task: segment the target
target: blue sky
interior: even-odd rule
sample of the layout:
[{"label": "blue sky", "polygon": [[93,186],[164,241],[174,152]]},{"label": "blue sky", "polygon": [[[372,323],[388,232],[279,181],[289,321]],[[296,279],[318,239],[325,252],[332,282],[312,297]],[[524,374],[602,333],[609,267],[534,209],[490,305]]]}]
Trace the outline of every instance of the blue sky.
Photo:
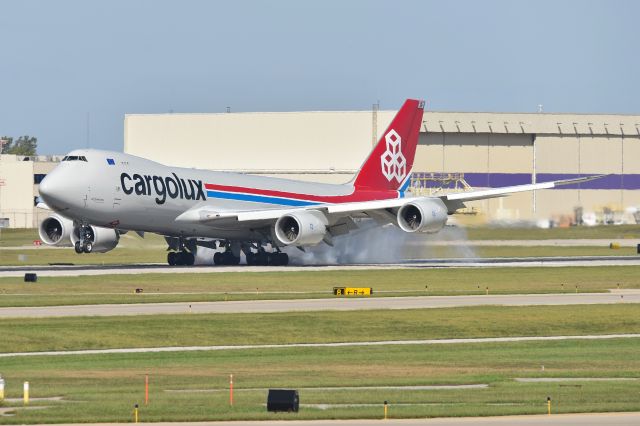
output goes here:
[{"label": "blue sky", "polygon": [[88,144],[95,148],[122,150],[125,113],[223,112],[228,105],[232,111],[368,110],[379,99],[382,109],[396,109],[406,97],[425,98],[431,110],[535,112],[540,103],[546,112],[639,113],[640,37],[640,1],[372,1],[169,1],[155,0],[65,1],[0,0],[0,135],[37,135],[40,153],[63,153]]}]

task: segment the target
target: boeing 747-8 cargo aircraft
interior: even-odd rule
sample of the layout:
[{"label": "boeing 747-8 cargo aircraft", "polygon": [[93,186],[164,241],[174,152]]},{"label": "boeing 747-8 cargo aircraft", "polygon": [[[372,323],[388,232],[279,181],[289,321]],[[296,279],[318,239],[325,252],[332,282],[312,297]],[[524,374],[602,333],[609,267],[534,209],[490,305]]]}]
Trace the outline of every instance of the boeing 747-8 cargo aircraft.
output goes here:
[{"label": "boeing 747-8 cargo aircraft", "polygon": [[156,233],[165,236],[169,246],[168,263],[172,265],[193,265],[197,246],[221,249],[213,256],[215,264],[238,264],[243,251],[248,264],[283,265],[288,264],[288,255],[280,250],[286,246],[305,247],[323,243],[332,244],[332,239],[358,228],[358,219],[369,218],[381,224],[393,224],[406,232],[437,232],[444,227],[448,216],[464,206],[464,202],[504,196],[512,193],[542,189],[588,180],[595,177],[523,185],[429,197],[410,197],[406,195],[423,117],[423,102],[407,99],[352,181],[341,185],[313,183],[240,174],[171,167],[124,153],[95,150],[77,150],[70,152],[40,184],[41,199],[54,213],[42,222],[39,229],[41,239],[45,244],[74,246],[77,253],[104,252],[116,248],[120,234],[128,231]]}]

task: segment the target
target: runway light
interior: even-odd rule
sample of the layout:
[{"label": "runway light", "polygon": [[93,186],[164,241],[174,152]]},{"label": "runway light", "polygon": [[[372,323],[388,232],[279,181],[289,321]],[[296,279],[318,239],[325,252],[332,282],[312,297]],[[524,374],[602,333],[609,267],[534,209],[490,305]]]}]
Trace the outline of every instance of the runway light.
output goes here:
[{"label": "runway light", "polygon": [[28,405],[29,403],[29,382],[27,381],[25,381],[23,385],[23,399],[24,405]]},{"label": "runway light", "polygon": [[547,405],[548,411],[548,415],[551,415],[551,398],[549,395],[547,398]]},{"label": "runway light", "polygon": [[134,407],[134,423],[138,423],[139,422],[138,409],[139,408],[138,404],[135,404]]},{"label": "runway light", "polygon": [[387,420],[388,418],[388,401],[385,400],[384,403],[384,420]]}]

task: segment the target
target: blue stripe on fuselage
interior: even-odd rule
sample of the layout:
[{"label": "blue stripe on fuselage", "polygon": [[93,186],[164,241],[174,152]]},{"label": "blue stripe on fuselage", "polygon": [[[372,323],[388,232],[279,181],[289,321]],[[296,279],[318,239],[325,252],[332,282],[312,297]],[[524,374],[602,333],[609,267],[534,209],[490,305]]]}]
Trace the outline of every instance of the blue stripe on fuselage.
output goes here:
[{"label": "blue stripe on fuselage", "polygon": [[406,192],[410,184],[410,180],[411,175],[409,175],[401,186],[398,191],[399,195],[399,198],[404,198]]},{"label": "blue stripe on fuselage", "polygon": [[285,198],[273,197],[239,193],[235,193],[207,190],[207,198],[215,198],[236,200],[254,202],[292,206],[306,206],[319,204],[320,203],[309,201],[297,200]]}]

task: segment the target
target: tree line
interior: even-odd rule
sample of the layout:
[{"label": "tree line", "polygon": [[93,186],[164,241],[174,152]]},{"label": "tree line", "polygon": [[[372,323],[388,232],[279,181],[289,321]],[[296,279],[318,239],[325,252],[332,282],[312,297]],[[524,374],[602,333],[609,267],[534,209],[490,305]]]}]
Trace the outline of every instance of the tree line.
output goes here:
[{"label": "tree line", "polygon": [[4,154],[9,154],[31,156],[37,155],[37,138],[26,135],[25,136],[21,136],[14,140],[14,137],[4,136],[0,137],[1,153]]}]

